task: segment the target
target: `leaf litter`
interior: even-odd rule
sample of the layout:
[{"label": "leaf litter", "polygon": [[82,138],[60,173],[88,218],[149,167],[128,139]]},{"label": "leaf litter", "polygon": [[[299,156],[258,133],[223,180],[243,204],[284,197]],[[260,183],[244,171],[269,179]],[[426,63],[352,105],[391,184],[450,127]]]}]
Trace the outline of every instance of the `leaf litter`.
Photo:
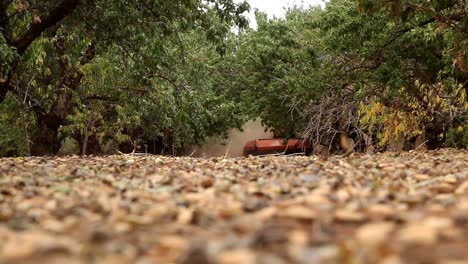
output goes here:
[{"label": "leaf litter", "polygon": [[459,150],[439,150],[435,151],[369,155],[357,154],[345,158],[291,157],[282,156],[223,159],[219,158],[204,159],[125,155],[104,157],[11,158],[0,160],[0,263],[227,263],[378,263],[382,264],[415,263],[468,263],[468,152]]}]

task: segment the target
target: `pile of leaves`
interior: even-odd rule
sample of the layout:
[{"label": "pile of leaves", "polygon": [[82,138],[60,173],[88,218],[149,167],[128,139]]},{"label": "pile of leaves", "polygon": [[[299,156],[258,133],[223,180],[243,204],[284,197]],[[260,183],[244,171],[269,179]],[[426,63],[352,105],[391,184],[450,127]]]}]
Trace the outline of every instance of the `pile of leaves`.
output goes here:
[{"label": "pile of leaves", "polygon": [[438,151],[372,155],[354,154],[347,158],[333,157],[327,159],[314,157],[257,157],[226,159],[219,158],[203,159],[127,155],[104,157],[28,158],[2,159],[0,165],[0,263],[136,263],[407,263],[467,263],[468,253],[468,151],[439,150]]}]

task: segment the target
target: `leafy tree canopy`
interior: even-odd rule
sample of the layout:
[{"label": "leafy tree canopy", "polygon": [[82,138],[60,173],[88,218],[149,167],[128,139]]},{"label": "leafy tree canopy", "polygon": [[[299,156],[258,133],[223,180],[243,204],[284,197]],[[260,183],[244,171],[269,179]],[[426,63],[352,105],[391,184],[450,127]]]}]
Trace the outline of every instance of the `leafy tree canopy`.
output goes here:
[{"label": "leafy tree canopy", "polygon": [[59,1],[1,0],[0,5],[0,95],[1,106],[0,131],[7,131],[9,123],[15,120],[15,129],[0,144],[10,154],[56,154],[65,138],[76,142],[82,153],[102,153],[114,150],[129,151],[137,149],[157,153],[178,154],[185,146],[202,143],[211,135],[226,135],[230,128],[241,126],[247,119],[261,117],[265,125],[280,137],[304,137],[315,143],[340,151],[339,138],[349,138],[354,150],[389,149],[399,140],[416,147],[416,141],[426,141],[430,147],[453,146],[466,146],[468,75],[467,4],[465,0],[405,1],[330,0],[324,9],[318,7],[289,9],[285,18],[268,19],[266,14],[256,12],[258,30],[249,29],[243,13],[250,8],[246,2],[236,4],[231,0],[192,0],[188,1],[134,0],[63,0]]},{"label": "leafy tree canopy", "polygon": [[[207,86],[196,79],[187,79],[191,70],[200,76],[204,69],[185,69],[188,59],[208,59],[202,67],[213,65],[228,47],[224,44],[233,25],[241,29],[247,27],[247,20],[241,15],[250,8],[247,3],[234,4],[231,0],[185,1],[127,1],[72,0],[50,1],[5,0],[0,2],[0,55],[2,59],[0,77],[0,100],[4,99],[7,92],[15,95],[29,112],[34,114],[36,121],[32,152],[38,154],[56,152],[60,146],[59,131],[73,133],[80,140],[97,137],[101,140],[106,135],[115,135],[121,143],[132,133],[140,133],[148,127],[151,134],[144,137],[153,139],[168,135],[167,145],[181,146],[180,141],[189,142],[198,142],[208,135],[225,132],[227,128],[239,124],[213,126],[217,121],[210,115],[208,106],[214,106],[221,95],[212,92],[209,79]],[[203,122],[195,122],[191,125],[187,124],[190,133],[183,135],[178,125],[191,114],[205,116]],[[199,101],[200,112],[193,113],[190,107],[183,108],[182,104],[192,102],[193,98]],[[144,118],[158,123],[142,126],[138,126]],[[193,43],[205,48],[201,50],[190,49]],[[181,133],[180,138],[173,133]],[[227,110],[221,107],[220,112]]]}]

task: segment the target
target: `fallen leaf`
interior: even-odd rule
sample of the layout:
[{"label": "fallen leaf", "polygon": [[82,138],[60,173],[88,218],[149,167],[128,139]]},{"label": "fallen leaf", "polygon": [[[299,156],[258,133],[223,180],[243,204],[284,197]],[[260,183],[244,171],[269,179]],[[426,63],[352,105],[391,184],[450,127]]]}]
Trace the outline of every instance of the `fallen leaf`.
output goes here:
[{"label": "fallen leaf", "polygon": [[276,216],[296,219],[303,220],[312,220],[316,218],[317,217],[317,213],[313,210],[308,207],[300,205],[292,205],[294,206],[287,207],[280,210],[276,211]]},{"label": "fallen leaf", "polygon": [[257,263],[255,255],[251,250],[245,249],[238,249],[234,250],[226,251],[217,256],[217,263],[222,264],[240,264],[238,263],[247,264],[253,264]]},{"label": "fallen leaf", "polygon": [[395,228],[395,224],[391,222],[378,222],[366,224],[358,228],[356,232],[356,238],[361,244],[373,247],[380,245],[387,242],[391,233]]}]

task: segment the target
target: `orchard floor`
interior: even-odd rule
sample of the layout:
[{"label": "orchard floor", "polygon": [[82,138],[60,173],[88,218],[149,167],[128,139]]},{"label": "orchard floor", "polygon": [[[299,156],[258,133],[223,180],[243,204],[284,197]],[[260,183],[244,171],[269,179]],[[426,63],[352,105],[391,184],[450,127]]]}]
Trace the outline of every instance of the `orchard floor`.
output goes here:
[{"label": "orchard floor", "polygon": [[385,264],[468,263],[468,151],[440,150],[439,151],[367,155],[356,154],[346,158],[331,157],[327,159],[311,157],[255,157],[232,159],[200,159],[126,155],[106,157],[22,158],[0,160],[0,263],[195,263],[259,263],[270,264],[293,263],[354,263]]}]

